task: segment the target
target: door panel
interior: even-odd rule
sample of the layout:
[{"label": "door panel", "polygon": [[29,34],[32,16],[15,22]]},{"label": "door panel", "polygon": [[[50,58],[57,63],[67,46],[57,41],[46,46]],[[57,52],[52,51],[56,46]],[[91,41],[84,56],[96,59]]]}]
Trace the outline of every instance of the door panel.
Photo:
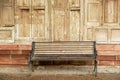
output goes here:
[{"label": "door panel", "polygon": [[33,30],[32,28],[33,32],[32,30],[33,33],[33,36],[31,36],[35,38],[36,37],[44,37],[45,35],[45,11],[43,10],[34,10],[33,13],[35,13],[31,16],[33,16],[32,19],[32,26]]},{"label": "door panel", "polygon": [[0,11],[1,9],[0,14],[1,17],[0,18],[1,26],[9,26],[9,27],[14,25],[14,15],[13,10],[14,12],[13,4],[13,0],[4,0],[0,2]]},{"label": "door panel", "polygon": [[48,36],[49,32],[47,29],[49,29],[48,26],[48,22],[49,18],[47,18],[48,14],[48,4],[47,0],[32,0],[32,10],[31,8],[32,14],[32,40],[37,41],[43,41],[47,40],[49,35]]},{"label": "door panel", "polygon": [[55,10],[54,13],[54,40],[55,40],[59,41],[64,40],[64,34],[65,30],[64,32],[65,22],[65,12],[63,11]]},{"label": "door panel", "polygon": [[85,0],[85,26],[100,26],[101,22],[102,12],[102,5],[101,1],[97,0]]},{"label": "door panel", "polygon": [[30,36],[31,31],[30,33],[31,29],[31,23],[30,10],[29,9],[25,9],[25,11],[23,8],[22,10],[20,10],[19,17],[19,21],[18,25],[19,23],[18,32],[19,32],[18,36],[21,38],[29,38]]},{"label": "door panel", "polygon": [[53,9],[53,41],[66,41],[70,39],[70,34],[69,33],[70,29],[69,24],[69,19],[68,4],[68,0],[54,0]]},{"label": "door panel", "polygon": [[78,11],[71,11],[70,14],[70,40],[73,41],[79,41],[80,33],[80,12]]}]

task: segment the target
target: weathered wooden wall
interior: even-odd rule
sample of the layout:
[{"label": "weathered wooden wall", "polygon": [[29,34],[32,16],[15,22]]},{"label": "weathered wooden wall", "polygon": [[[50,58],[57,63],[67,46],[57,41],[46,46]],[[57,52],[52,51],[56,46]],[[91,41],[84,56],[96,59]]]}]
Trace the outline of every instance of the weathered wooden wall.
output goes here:
[{"label": "weathered wooden wall", "polygon": [[118,0],[0,0],[0,42],[3,43],[31,43],[31,41],[70,41],[95,40],[99,43],[108,43],[106,44],[115,43],[120,43],[120,17],[119,12],[120,14],[120,1]]},{"label": "weathered wooden wall", "polygon": [[[120,13],[120,0],[0,0],[0,66],[1,64],[8,65],[27,65],[28,63],[28,55],[31,49],[31,42],[34,41],[84,41],[88,40],[86,41],[96,40],[98,44],[97,45],[98,63],[99,65],[108,66],[120,66]],[[84,62],[83,64],[92,64],[90,63]],[[7,43],[12,43],[10,44],[5,44]]]}]

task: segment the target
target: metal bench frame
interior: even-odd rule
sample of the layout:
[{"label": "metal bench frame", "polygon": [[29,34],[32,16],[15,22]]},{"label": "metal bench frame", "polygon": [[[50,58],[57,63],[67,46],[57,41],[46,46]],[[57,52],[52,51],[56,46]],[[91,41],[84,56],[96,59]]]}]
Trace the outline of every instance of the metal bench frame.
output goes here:
[{"label": "metal bench frame", "polygon": [[[97,76],[97,55],[96,46],[96,42],[94,41],[78,41],[82,43],[82,42],[86,43],[84,42],[88,43],[86,42],[92,42],[93,44],[93,55],[84,54],[78,53],[80,54],[76,53],[78,54],[64,54],[63,55],[64,51],[61,51],[61,54],[38,54],[34,54],[35,50],[35,47],[37,43],[44,43],[42,44],[46,43],[44,44],[48,43],[52,44],[53,43],[57,43],[55,42],[32,42],[32,50],[29,55],[29,68],[33,73],[34,70],[33,65],[34,67],[33,62],[33,61],[37,61],[35,60],[40,61],[47,61],[45,60],[50,61],[54,61],[52,60],[59,61],[72,61],[73,60],[78,61],[85,60],[83,61],[88,60],[86,61],[90,60],[94,60],[94,67],[93,71],[95,72],[95,76]],[[33,59],[33,58],[35,55],[39,56],[38,57]],[[79,42],[77,41],[72,41],[74,43]],[[68,57],[72,57],[73,56],[76,58],[70,58]],[[93,56],[93,58],[92,59],[88,57],[90,57]],[[62,55],[64,57],[65,55],[65,58],[62,58]],[[71,41],[66,41],[66,42],[70,42]],[[63,43],[61,42],[56,42],[59,43]],[[51,55],[52,57],[53,58],[50,57]],[[65,43],[65,41],[63,42]],[[82,58],[79,58],[80,57]],[[85,58],[86,57],[88,58]]]}]

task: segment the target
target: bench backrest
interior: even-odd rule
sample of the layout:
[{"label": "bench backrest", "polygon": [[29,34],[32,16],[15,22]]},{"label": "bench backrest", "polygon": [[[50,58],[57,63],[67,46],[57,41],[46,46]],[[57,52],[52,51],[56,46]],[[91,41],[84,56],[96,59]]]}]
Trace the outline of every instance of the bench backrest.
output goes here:
[{"label": "bench backrest", "polygon": [[32,45],[32,53],[35,54],[92,54],[96,55],[96,42],[94,41],[66,41],[64,42],[33,42]]}]

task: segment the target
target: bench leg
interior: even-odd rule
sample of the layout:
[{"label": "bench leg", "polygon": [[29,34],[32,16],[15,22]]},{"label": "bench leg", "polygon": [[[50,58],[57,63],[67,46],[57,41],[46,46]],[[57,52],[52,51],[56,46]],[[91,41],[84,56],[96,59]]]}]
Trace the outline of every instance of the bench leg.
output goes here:
[{"label": "bench leg", "polygon": [[32,72],[34,72],[33,63],[33,61],[30,61],[29,64],[29,70]]},{"label": "bench leg", "polygon": [[94,66],[95,78],[97,75],[97,60],[94,60]]}]

